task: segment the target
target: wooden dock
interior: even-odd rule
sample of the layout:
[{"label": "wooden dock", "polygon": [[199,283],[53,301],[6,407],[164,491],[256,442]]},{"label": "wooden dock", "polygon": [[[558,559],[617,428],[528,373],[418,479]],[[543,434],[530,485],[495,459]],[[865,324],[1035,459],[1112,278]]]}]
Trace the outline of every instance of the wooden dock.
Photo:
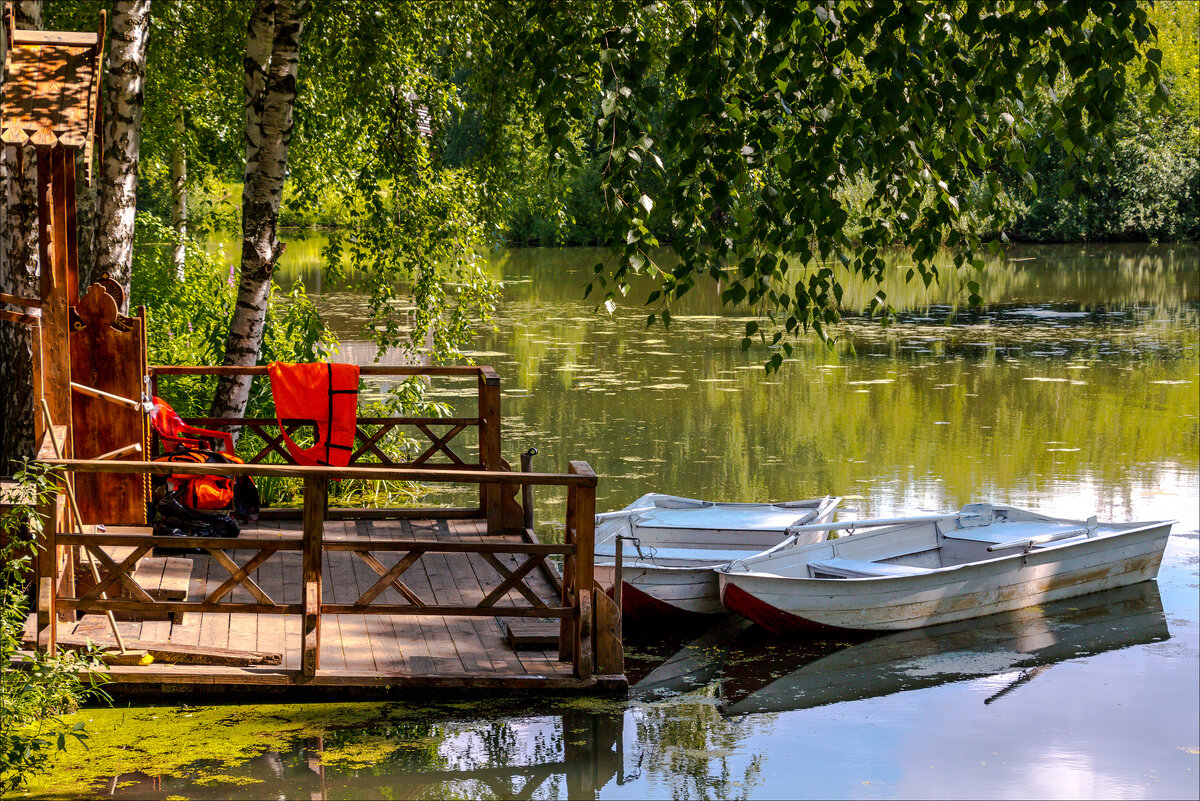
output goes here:
[{"label": "wooden dock", "polygon": [[[346,468],[289,464],[268,419],[225,420],[263,443],[246,464],[161,462],[107,458],[55,458],[54,431],[48,429],[38,461],[61,469],[67,494],[72,481],[94,498],[130,479],[137,488],[157,476],[189,474],[300,480],[303,508],[265,510],[259,522],[243,525],[237,536],[185,537],[154,533],[131,504],[131,522],[57,501],[38,508],[44,522],[43,546],[36,561],[37,609],[27,630],[30,646],[43,650],[87,641],[115,644],[109,612],[122,638],[156,657],[152,664],[110,664],[109,674],[119,688],[170,691],[266,686],[322,688],[415,687],[595,690],[625,687],[620,612],[593,579],[596,476],[585,461],[571,462],[566,473],[513,472],[500,456],[499,380],[488,367],[363,368],[382,375],[445,375],[476,379],[479,390],[478,412],[466,418],[357,418],[355,452]],[[479,506],[450,509],[329,508],[329,482],[349,479],[477,485]],[[533,489],[567,495],[562,543],[539,543],[523,514]],[[395,461],[380,444],[399,425],[428,438],[429,446],[410,461]],[[237,371],[259,375],[261,368],[150,368],[154,376]],[[450,440],[470,427],[477,429],[478,458],[453,450]],[[256,662],[238,661],[237,655],[270,654]]]},{"label": "wooden dock", "polygon": [[[323,615],[318,668],[306,684],[312,686],[398,686],[547,688],[624,687],[623,675],[578,679],[571,661],[560,661],[558,649],[514,651],[506,636],[506,622],[520,620],[559,634],[559,619],[496,616],[484,618],[443,615],[338,613]],[[302,650],[299,615],[212,611],[185,614],[182,623],[169,619],[119,622],[119,628],[125,641],[280,654],[280,664],[242,667],[186,664],[116,665],[108,667],[112,680],[168,690],[190,685],[290,685],[301,670]],[[404,586],[425,604],[442,607],[475,607],[506,579],[490,560],[495,559],[510,575],[521,567],[518,553],[428,552],[402,574]],[[366,541],[394,546],[405,543],[434,542],[470,548],[480,545],[529,545],[521,535],[487,536],[485,520],[349,520],[325,522],[326,546]],[[330,606],[350,607],[380,580],[378,572],[352,550],[329,550],[321,568],[325,599]],[[300,604],[301,583],[287,578],[300,575],[303,555],[300,550],[281,550],[247,574],[271,601],[286,605]],[[170,553],[192,560],[188,599],[205,598],[230,578],[230,572],[209,554]],[[104,617],[91,614],[57,625],[60,641],[73,641],[86,637],[99,644],[115,645]],[[561,591],[550,568],[531,570],[523,577],[523,586],[547,608],[559,606]],[[295,521],[264,522],[241,533],[248,540],[301,542],[301,525]],[[519,589],[511,589],[495,601],[497,614],[527,615],[533,604]],[[383,605],[403,605],[409,601],[390,583],[374,600]],[[255,604],[248,582],[235,587],[226,599],[233,604]],[[261,549],[227,549],[225,553],[238,565],[246,565]],[[134,534],[135,529],[123,528],[116,534]]]}]

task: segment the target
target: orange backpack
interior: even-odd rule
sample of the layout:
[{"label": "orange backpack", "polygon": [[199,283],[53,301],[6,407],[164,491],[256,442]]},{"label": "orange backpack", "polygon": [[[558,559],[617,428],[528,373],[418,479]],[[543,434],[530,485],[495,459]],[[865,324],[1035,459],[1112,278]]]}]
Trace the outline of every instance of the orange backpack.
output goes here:
[{"label": "orange backpack", "polygon": [[[173,474],[168,477],[168,488],[186,508],[202,511],[223,511],[233,509],[245,517],[256,518],[258,511],[258,498],[257,491],[249,477],[243,476],[238,477],[188,474]],[[235,455],[212,451],[199,451],[183,448],[158,457],[155,461],[201,464],[206,463],[225,463],[244,464],[244,460]],[[239,493],[239,486],[246,488]]]}]

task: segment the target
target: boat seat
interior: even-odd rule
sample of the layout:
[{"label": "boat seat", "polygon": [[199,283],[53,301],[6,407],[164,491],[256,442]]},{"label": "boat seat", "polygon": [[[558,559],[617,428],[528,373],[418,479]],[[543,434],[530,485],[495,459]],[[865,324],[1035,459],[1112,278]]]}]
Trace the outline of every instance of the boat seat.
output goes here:
[{"label": "boat seat", "polygon": [[1079,524],[1067,522],[1025,521],[1021,522],[998,522],[990,525],[942,532],[943,536],[948,539],[966,540],[990,544],[1000,544],[1050,534],[1056,534],[1074,531],[1080,534],[1087,534],[1087,528],[1080,528]]},{"label": "boat seat", "polygon": [[913,575],[930,572],[932,568],[927,568],[896,564],[874,562],[837,557],[808,563],[812,569],[819,572],[846,578],[877,577],[891,577]]}]

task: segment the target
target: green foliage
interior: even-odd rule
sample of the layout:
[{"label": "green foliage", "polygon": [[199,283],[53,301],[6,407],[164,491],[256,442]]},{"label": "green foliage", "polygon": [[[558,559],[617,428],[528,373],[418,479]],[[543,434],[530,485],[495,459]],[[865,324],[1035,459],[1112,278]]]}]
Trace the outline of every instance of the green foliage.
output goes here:
[{"label": "green foliage", "polygon": [[40,540],[43,519],[37,514],[37,506],[52,500],[57,492],[52,473],[39,471],[27,465],[16,475],[15,504],[0,520],[0,666],[0,694],[4,720],[0,730],[0,789],[12,792],[46,769],[55,751],[66,751],[70,742],[86,745],[87,734],[81,721],[70,725],[61,716],[74,711],[86,699],[107,697],[95,682],[80,680],[79,671],[91,671],[100,667],[96,649],[77,652],[36,653],[18,656],[28,615],[34,556],[41,547]]},{"label": "green foliage", "polygon": [[1069,158],[1063,145],[1050,141],[1029,170],[1038,192],[1011,178],[1005,184],[1017,206],[1017,218],[1010,231],[1017,238],[1042,241],[1171,241],[1200,239],[1200,105],[1197,101],[1199,25],[1196,3],[1159,3],[1149,10],[1158,31],[1146,51],[1161,60],[1163,92],[1148,82],[1122,101],[1110,138],[1083,162]]},{"label": "green foliage", "polygon": [[[900,242],[913,252],[909,279],[937,280],[932,258],[943,245],[956,249],[956,270],[979,258],[980,238],[961,221],[961,200],[982,180],[991,191],[975,194],[989,214],[1001,212],[998,167],[1027,180],[1038,145],[1030,112],[1046,111],[1046,131],[1072,164],[1093,151],[1108,133],[1136,72],[1126,67],[1139,62],[1156,95],[1161,93],[1158,62],[1142,49],[1153,35],[1145,9],[1130,3],[818,3],[802,7],[773,2],[657,4],[612,1],[554,7],[526,5],[503,17],[512,42],[495,68],[517,77],[539,119],[547,151],[578,163],[582,149],[563,118],[582,117],[587,100],[598,91],[602,99],[599,123],[606,158],[601,187],[618,240],[612,261],[599,265],[594,283],[610,306],[637,273],[659,278],[659,288],[650,293],[651,321],[670,322],[670,304],[705,279],[721,285],[727,305],[766,312],[772,344],[783,344],[767,368],[778,368],[792,346],[785,340],[811,329],[824,339],[839,318],[838,305],[844,289],[829,266],[841,261],[867,284],[884,280],[884,249]],[[678,265],[662,272],[654,260],[653,217],[670,219]],[[844,188],[865,179],[872,187],[863,215],[853,220]],[[1049,106],[1036,102],[1061,74],[1070,78]],[[881,290],[872,310],[891,311]]]},{"label": "green foliage", "polygon": [[[137,242],[132,282],[131,306],[147,306],[149,355],[151,364],[221,365],[229,323],[237,292],[235,271],[190,239],[186,241],[185,275],[180,281],[172,261],[175,233],[154,215],[140,213],[137,224]],[[324,325],[302,282],[297,281],[288,293],[273,285],[259,364],[275,361],[317,361],[336,351],[336,340]],[[177,377],[160,382],[161,395],[183,416],[206,415],[215,381],[210,377]],[[267,382],[255,382],[247,412],[252,416],[267,414],[272,406]]]}]

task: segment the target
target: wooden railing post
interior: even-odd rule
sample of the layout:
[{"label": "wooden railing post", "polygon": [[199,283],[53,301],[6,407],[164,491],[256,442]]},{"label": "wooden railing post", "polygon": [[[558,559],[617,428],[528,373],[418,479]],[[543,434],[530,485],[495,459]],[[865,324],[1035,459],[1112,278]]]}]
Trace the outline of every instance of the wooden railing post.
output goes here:
[{"label": "wooden railing post", "polygon": [[594,573],[595,475],[586,461],[571,461],[568,472],[573,475],[591,476],[593,483],[575,488],[575,501],[568,510],[568,528],[574,532],[575,552],[573,578],[576,615],[573,650],[573,661],[577,678],[591,679],[595,663],[594,613],[593,602]]},{"label": "wooden railing post", "polygon": [[[478,383],[478,415],[482,420],[479,436],[479,456],[484,470],[493,471],[502,470],[501,459],[501,400],[499,376],[493,368],[485,366],[480,368]],[[501,487],[495,484],[481,484],[480,489],[480,505],[487,519],[487,533],[493,535],[503,533]]]},{"label": "wooden railing post", "polygon": [[303,580],[302,675],[307,678],[313,677],[319,667],[321,610],[322,600],[322,569],[323,529],[328,479],[324,477],[306,477],[304,481],[303,506]]},{"label": "wooden railing post", "polygon": [[39,505],[38,511],[42,524],[41,536],[33,539],[37,548],[35,562],[36,567],[35,578],[37,593],[36,633],[38,650],[51,653],[57,646],[57,610],[56,597],[59,581],[58,567],[59,561],[57,540],[60,512],[60,495],[55,494]]},{"label": "wooden railing post", "polygon": [[[562,607],[570,607],[577,610],[576,597],[576,550],[564,555],[562,568],[561,603]],[[562,618],[560,622],[559,651],[559,661],[565,662],[574,660],[577,619],[577,612],[575,616]],[[568,487],[566,516],[564,532],[564,544],[577,546],[575,531],[576,510],[578,503],[578,488],[572,485]]]}]

